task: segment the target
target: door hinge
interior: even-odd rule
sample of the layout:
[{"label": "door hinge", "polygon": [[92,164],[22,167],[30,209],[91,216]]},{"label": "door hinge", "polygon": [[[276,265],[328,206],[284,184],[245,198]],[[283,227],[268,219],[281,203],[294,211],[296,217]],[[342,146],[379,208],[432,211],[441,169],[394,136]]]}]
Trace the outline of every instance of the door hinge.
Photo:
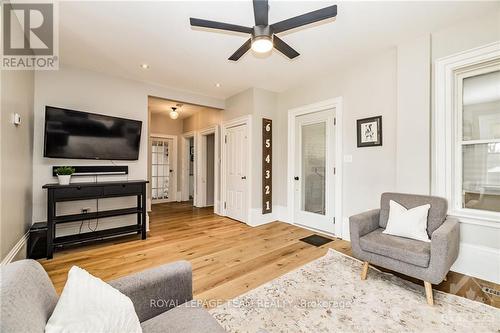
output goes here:
[{"label": "door hinge", "polygon": [[333,171],[335,176],[336,174],[336,168],[334,166],[334,170]]},{"label": "door hinge", "polygon": [[226,209],[226,206],[227,208],[226,202],[224,202],[224,209]]},{"label": "door hinge", "polygon": [[334,225],[336,221],[335,217],[334,216],[333,221]]},{"label": "door hinge", "polygon": [[336,124],[336,118],[334,118],[334,127]]},{"label": "door hinge", "polygon": [[227,145],[227,135],[225,135],[225,142]]}]

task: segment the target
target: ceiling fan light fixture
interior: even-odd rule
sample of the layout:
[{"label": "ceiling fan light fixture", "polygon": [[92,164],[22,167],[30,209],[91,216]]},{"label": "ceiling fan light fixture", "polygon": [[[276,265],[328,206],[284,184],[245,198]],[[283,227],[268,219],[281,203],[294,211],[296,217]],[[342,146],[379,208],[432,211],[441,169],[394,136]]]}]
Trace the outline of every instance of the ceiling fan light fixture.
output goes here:
[{"label": "ceiling fan light fixture", "polygon": [[267,36],[259,36],[252,39],[252,43],[251,46],[252,50],[258,53],[266,53],[272,50],[273,46],[273,43],[271,37]]}]

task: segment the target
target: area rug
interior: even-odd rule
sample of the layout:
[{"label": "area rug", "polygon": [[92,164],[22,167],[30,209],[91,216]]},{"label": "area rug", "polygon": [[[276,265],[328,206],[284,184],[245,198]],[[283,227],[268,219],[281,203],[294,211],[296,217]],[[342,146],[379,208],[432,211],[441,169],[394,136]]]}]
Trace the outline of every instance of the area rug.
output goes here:
[{"label": "area rug", "polygon": [[434,291],[435,306],[427,306],[423,287],[389,274],[370,268],[367,281],[360,281],[361,262],[331,249],[325,256],[282,276],[212,310],[210,312],[227,331],[232,332],[406,332],[500,332],[500,310],[487,305],[450,294]]}]

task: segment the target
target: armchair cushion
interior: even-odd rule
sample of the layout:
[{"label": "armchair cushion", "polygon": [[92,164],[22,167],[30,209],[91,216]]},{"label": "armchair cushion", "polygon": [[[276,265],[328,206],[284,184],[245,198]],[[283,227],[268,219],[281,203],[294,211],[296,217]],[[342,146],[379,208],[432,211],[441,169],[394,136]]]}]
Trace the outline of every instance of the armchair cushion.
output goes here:
[{"label": "armchair cushion", "polygon": [[447,215],[447,203],[446,199],[438,197],[398,193],[383,193],[381,197],[381,204],[379,226],[386,229],[390,208],[390,199],[409,209],[427,204],[430,204],[427,223],[427,232],[430,238],[435,230],[441,226],[445,220]]},{"label": "armchair cushion", "polygon": [[383,233],[384,229],[383,228],[379,228],[374,231],[360,238],[360,246],[362,250],[384,256],[410,264],[422,267],[428,267],[430,259],[430,243],[386,234]]}]

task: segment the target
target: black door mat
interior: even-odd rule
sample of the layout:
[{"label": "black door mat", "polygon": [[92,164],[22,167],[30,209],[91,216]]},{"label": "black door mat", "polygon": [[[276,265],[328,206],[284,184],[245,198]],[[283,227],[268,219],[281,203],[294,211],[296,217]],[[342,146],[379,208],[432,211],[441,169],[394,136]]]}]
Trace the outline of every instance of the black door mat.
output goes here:
[{"label": "black door mat", "polygon": [[323,245],[333,241],[333,239],[328,238],[315,234],[314,234],[301,239],[299,240],[302,241],[306,243],[314,246],[319,247]]}]

